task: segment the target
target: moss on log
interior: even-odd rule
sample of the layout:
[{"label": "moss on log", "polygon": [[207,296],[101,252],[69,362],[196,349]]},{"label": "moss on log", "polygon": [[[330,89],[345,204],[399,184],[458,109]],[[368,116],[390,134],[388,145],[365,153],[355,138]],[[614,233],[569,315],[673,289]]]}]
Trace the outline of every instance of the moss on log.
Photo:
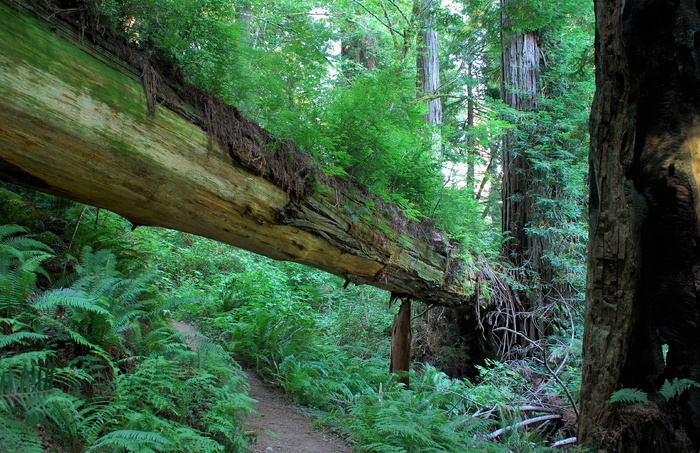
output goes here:
[{"label": "moss on log", "polygon": [[[369,284],[433,304],[448,306],[470,305],[470,285],[460,260],[451,256],[451,248],[438,232],[425,231],[419,237],[393,223],[376,217],[358,219],[342,207],[362,205],[362,194],[339,193],[332,185],[299,197],[238,159],[232,149],[224,150],[193,118],[199,114],[182,100],[177,109],[161,107],[150,113],[139,72],[109,53],[66,32],[57,33],[54,25],[19,10],[12,2],[0,2],[0,178],[11,182],[114,211],[139,225],[161,226],[204,236],[279,260],[289,260],[322,269],[359,284]],[[262,147],[244,136],[237,143]]]}]

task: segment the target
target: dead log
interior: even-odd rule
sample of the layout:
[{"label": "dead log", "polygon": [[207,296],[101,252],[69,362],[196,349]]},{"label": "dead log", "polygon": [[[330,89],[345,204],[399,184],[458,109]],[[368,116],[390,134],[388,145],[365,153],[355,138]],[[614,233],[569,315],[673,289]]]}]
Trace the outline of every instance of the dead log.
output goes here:
[{"label": "dead log", "polygon": [[[271,258],[297,262],[339,275],[357,284],[370,284],[432,304],[447,306],[470,305],[471,288],[462,261],[452,255],[451,247],[438,231],[425,229],[418,234],[404,227],[407,221],[394,212],[357,217],[352,211],[363,204],[363,192],[339,190],[338,186],[315,184],[321,187],[307,193],[284,187],[273,177],[238,156],[243,154],[236,146],[264,155],[270,151],[267,133],[258,126],[254,135],[247,131],[225,143],[228,149],[201,127],[203,113],[172,92],[166,107],[148,109],[142,78],[145,69],[138,70],[60,24],[46,22],[20,10],[13,2],[0,2],[0,179],[117,212],[136,224],[166,227],[218,240]],[[292,164],[286,171],[291,178],[296,170]],[[216,104],[207,114],[213,114],[222,109]]]}]

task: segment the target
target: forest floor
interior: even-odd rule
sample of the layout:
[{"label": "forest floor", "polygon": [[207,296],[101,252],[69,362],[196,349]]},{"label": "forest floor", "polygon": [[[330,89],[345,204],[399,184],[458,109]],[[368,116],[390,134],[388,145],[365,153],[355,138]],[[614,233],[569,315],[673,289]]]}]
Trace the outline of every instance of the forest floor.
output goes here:
[{"label": "forest floor", "polygon": [[[346,442],[333,433],[311,427],[312,419],[301,412],[300,408],[289,400],[288,396],[278,388],[265,382],[257,372],[249,369],[246,373],[246,380],[250,386],[249,396],[258,401],[253,405],[259,414],[251,414],[247,419],[248,429],[256,433],[256,440],[253,445],[253,453],[352,453],[352,447]],[[173,320],[173,326],[183,334],[191,346],[187,333],[196,331],[195,327],[189,324]]]}]

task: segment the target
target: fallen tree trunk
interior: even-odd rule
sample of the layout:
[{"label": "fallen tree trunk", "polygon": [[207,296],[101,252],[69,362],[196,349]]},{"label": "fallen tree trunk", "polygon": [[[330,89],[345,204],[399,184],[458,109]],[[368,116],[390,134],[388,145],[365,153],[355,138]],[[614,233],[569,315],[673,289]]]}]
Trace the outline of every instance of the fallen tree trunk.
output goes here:
[{"label": "fallen tree trunk", "polygon": [[337,186],[320,184],[311,192],[283,187],[263,171],[250,170],[251,163],[237,160],[237,146],[264,149],[252,150],[262,155],[269,153],[266,133],[262,129],[244,130],[223,148],[220,141],[212,139],[212,131],[202,130],[200,113],[170,92],[169,108],[149,109],[140,73],[106,51],[86,43],[59,24],[50,24],[17,9],[9,3],[0,3],[0,179],[114,211],[138,225],[161,226],[204,236],[279,260],[289,260],[325,270],[359,284],[369,284],[436,305],[461,306],[470,304],[470,285],[460,260],[451,256],[451,246],[437,231],[423,230],[421,235],[403,227],[409,222],[394,214],[357,216],[357,208],[363,205],[363,192],[340,191]]}]

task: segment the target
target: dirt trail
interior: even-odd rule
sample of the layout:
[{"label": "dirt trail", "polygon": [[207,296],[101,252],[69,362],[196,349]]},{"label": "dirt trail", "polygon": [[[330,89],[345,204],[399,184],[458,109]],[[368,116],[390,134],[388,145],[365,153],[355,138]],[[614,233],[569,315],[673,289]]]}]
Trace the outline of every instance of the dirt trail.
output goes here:
[{"label": "dirt trail", "polygon": [[[351,447],[334,434],[310,427],[312,421],[306,416],[294,410],[288,398],[285,394],[263,382],[254,370],[247,370],[247,380],[250,385],[250,396],[258,400],[256,407],[260,415],[251,415],[247,421],[258,435],[254,448],[256,453],[348,453],[352,452]],[[268,431],[274,432],[272,436]]]},{"label": "dirt trail", "polygon": [[[252,452],[259,453],[352,453],[352,447],[333,433],[326,432],[311,427],[311,419],[297,411],[284,393],[270,385],[265,383],[255,370],[246,370],[246,380],[250,386],[249,395],[258,401],[254,406],[259,413],[248,417],[246,421],[250,428],[257,436]],[[185,338],[191,346],[192,333],[196,331],[195,327],[189,324],[173,320],[173,326],[184,334]]]}]

